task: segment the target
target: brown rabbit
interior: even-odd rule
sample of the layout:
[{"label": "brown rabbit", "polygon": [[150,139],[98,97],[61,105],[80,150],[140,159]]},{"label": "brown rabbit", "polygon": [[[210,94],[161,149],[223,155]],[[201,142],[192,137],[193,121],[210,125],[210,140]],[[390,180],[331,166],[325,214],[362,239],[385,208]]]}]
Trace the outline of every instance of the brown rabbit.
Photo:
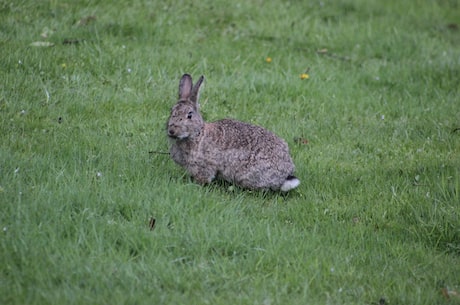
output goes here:
[{"label": "brown rabbit", "polygon": [[205,123],[199,111],[199,90],[204,79],[202,75],[194,86],[190,75],[184,73],[179,84],[179,100],[172,109],[167,125],[167,133],[172,143],[170,150],[170,154],[173,160],[186,169],[196,182],[203,184],[210,183],[213,179],[218,178],[228,181],[242,187],[250,189],[280,190],[286,192],[298,186],[300,182],[293,174],[295,167],[289,154],[289,150],[286,142],[264,128],[230,119],[225,119],[210,123]]}]

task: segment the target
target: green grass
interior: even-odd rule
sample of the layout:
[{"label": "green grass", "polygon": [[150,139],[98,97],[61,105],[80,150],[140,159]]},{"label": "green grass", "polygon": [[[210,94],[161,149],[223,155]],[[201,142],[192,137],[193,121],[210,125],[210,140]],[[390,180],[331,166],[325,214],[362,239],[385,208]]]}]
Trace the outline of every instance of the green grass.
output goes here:
[{"label": "green grass", "polygon": [[[22,1],[0,1],[0,288],[0,304],[378,304],[382,297],[386,304],[460,304],[460,236],[460,3],[448,0],[380,1],[203,1],[191,3],[184,1]],[[231,117],[265,126],[288,141],[302,186],[285,196],[275,193],[250,192],[218,182],[204,188],[193,183],[166,155],[156,153],[168,150],[164,124],[176,99],[179,78],[184,72],[207,77],[202,93],[202,111],[207,120]],[[51,47],[30,46],[36,41],[53,43]],[[151,216],[157,221],[154,230],[148,229]],[[450,300],[441,293],[444,288],[450,291]],[[309,80],[298,77],[308,69]]]}]

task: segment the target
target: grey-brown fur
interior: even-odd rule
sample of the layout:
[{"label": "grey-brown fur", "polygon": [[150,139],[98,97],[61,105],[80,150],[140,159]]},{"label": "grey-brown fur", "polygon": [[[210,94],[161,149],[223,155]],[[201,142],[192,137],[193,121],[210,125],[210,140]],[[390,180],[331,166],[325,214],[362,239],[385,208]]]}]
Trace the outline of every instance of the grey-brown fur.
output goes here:
[{"label": "grey-brown fur", "polygon": [[205,123],[199,112],[199,90],[204,78],[202,75],[194,87],[190,75],[184,74],[181,79],[179,86],[179,100],[172,110],[167,126],[168,135],[172,143],[170,150],[170,155],[175,162],[184,167],[195,180],[201,184],[209,183],[216,178],[223,179],[245,188],[254,189],[266,189],[287,191],[299,185],[299,180],[293,176],[294,167],[286,142],[279,138],[271,132],[261,127],[229,119],[225,119],[210,123]]}]

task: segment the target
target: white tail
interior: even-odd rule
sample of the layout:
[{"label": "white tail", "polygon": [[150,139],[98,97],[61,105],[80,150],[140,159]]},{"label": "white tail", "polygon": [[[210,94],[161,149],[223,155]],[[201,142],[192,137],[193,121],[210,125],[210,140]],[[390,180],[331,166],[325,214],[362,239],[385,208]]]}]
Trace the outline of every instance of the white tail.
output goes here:
[{"label": "white tail", "polygon": [[286,192],[297,187],[300,183],[300,180],[297,178],[293,176],[289,176],[286,180],[281,187],[281,191]]}]

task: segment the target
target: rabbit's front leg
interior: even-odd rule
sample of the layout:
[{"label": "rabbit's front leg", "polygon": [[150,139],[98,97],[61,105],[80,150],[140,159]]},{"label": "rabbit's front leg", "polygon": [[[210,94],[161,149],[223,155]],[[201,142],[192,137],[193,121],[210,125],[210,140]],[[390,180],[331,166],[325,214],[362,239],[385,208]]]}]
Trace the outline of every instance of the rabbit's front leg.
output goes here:
[{"label": "rabbit's front leg", "polygon": [[216,170],[215,170],[211,168],[205,168],[201,166],[197,165],[188,168],[190,174],[196,182],[203,185],[206,184],[211,183],[214,179],[216,175]]}]

